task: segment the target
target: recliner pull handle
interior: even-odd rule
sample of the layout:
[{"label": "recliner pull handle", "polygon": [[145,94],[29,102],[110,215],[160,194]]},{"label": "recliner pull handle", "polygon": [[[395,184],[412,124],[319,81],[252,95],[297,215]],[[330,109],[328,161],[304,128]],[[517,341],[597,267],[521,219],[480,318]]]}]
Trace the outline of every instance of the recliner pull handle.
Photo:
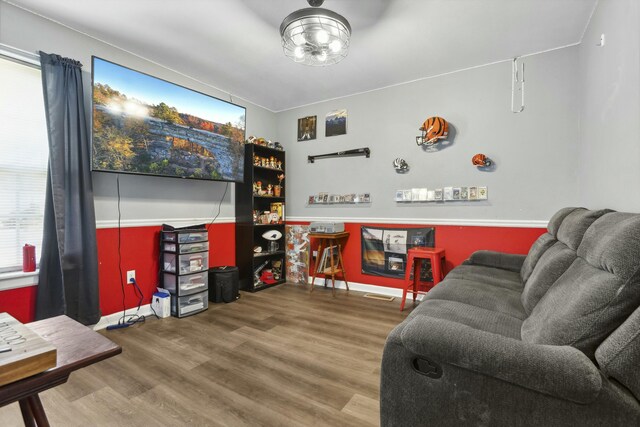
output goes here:
[{"label": "recliner pull handle", "polygon": [[425,358],[414,358],[412,361],[412,365],[415,371],[430,378],[437,379],[441,377],[443,372],[441,367],[436,363]]}]

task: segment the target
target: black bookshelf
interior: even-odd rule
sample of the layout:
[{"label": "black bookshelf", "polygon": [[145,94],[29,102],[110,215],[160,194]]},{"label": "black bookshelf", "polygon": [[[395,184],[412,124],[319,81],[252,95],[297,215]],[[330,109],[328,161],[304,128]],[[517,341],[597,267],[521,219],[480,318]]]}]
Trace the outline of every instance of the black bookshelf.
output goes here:
[{"label": "black bookshelf", "polygon": [[[280,196],[258,195],[254,193],[254,183],[261,180],[263,189],[269,184],[273,186],[279,184],[278,175],[285,173],[285,152],[265,146],[250,144],[245,144],[244,183],[235,184],[236,238],[236,261],[239,271],[239,285],[242,290],[254,292],[284,283],[286,279],[285,248],[285,234],[284,217],[281,223],[273,224],[264,224],[254,221],[254,211],[271,211],[271,203],[281,203],[285,206],[285,181],[282,181]],[[279,274],[275,283],[266,283],[254,280],[254,271],[262,265],[264,269],[273,271],[279,263]],[[271,229],[282,232],[282,238],[277,241],[278,249],[270,252],[269,241],[263,238],[262,234]],[[261,158],[274,158],[277,162],[281,162],[281,168],[254,164],[255,155]],[[262,252],[254,252],[254,248],[259,246]]]}]

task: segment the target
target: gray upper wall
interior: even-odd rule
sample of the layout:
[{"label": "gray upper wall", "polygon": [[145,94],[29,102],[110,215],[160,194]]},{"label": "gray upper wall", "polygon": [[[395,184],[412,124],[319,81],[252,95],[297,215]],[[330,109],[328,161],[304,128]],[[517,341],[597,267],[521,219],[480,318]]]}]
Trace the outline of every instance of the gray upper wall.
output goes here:
[{"label": "gray upper wall", "polygon": [[[83,77],[87,111],[89,115],[91,87],[91,56],[95,55],[137,70],[228,101],[230,95],[107,44],[7,4],[0,1],[0,42],[30,52],[43,51],[73,58],[83,63]],[[129,225],[196,220],[203,221],[213,218],[225,189],[226,183],[171,178],[130,175],[120,175],[122,220]],[[116,174],[97,172],[93,174],[97,225],[114,225],[117,215]],[[234,97],[233,102],[247,108],[247,135],[261,135],[274,139],[276,132],[275,113]],[[233,201],[234,184],[229,184],[228,192],[221,206],[220,218],[234,218],[235,212]]]},{"label": "gray upper wall", "polygon": [[[287,213],[290,218],[335,218],[382,219],[445,220],[466,219],[508,221],[546,221],[561,207],[578,204],[578,138],[580,121],[578,63],[578,47],[574,46],[524,58],[526,66],[526,110],[520,114],[510,112],[511,82],[511,62],[504,62],[320,103],[278,113],[278,139],[287,149]],[[419,204],[399,204],[394,201],[395,190],[416,187],[473,186],[489,186],[488,202],[454,202]],[[451,145],[431,154],[417,146],[415,140],[419,127],[426,118],[435,115],[443,116],[450,123]],[[308,195],[322,191],[336,194],[370,192],[372,199],[372,206],[321,207],[307,205]],[[347,135],[325,137],[324,120],[326,113],[339,108],[348,109]],[[307,156],[369,146],[372,152],[370,160],[363,157],[319,160],[313,164],[307,163]],[[296,142],[297,118],[318,115],[318,139],[313,141]],[[481,172],[470,163],[475,153],[484,153],[496,162],[495,172]],[[396,157],[406,158],[411,168],[409,173],[399,176],[391,165]]]},{"label": "gray upper wall", "polygon": [[[580,197],[584,205],[594,208],[610,208],[622,211],[640,212],[640,197],[637,190],[640,185],[640,74],[640,2],[636,0],[600,0],[580,45],[581,107],[580,146]],[[603,47],[596,46],[604,32],[606,41]]]}]

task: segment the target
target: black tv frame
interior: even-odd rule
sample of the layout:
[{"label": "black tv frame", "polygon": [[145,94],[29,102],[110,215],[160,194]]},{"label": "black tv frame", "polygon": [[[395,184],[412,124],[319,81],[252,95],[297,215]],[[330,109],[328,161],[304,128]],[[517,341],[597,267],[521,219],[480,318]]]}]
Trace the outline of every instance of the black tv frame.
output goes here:
[{"label": "black tv frame", "polygon": [[[91,88],[90,96],[91,102],[90,106],[91,110],[91,115],[90,119],[91,127],[90,135],[91,139],[91,158],[90,167],[92,172],[110,173],[121,174],[147,176],[152,176],[168,178],[183,179],[217,182],[223,182],[244,183],[244,174],[243,172],[241,180],[214,179],[208,178],[185,177],[160,174],[156,174],[139,172],[121,171],[101,169],[94,168],[93,159],[93,152],[94,148],[93,139],[94,135],[93,122],[94,107],[93,102],[94,76],[94,63],[96,59],[113,64],[118,66],[165,82],[182,88],[238,107],[244,109],[245,121],[245,128],[243,132],[243,140],[246,140],[247,108],[243,106],[190,88],[152,75],[120,64],[100,57],[92,54],[91,59]],[[246,157],[243,162],[247,162]],[[245,168],[240,168],[242,172]]]}]

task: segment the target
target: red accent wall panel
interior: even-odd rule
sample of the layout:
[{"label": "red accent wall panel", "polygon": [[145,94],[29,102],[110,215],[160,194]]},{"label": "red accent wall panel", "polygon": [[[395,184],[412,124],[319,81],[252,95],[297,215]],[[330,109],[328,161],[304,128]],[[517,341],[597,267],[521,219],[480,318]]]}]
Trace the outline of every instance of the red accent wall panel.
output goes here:
[{"label": "red accent wall panel", "polygon": [[6,312],[8,313],[22,323],[27,323],[33,321],[35,317],[35,310],[36,286],[25,287],[7,290],[0,292],[0,312]]},{"label": "red accent wall panel", "polygon": [[[151,226],[149,227],[129,227],[121,229],[121,245],[120,249],[123,280],[126,280],[126,270],[136,270],[136,280],[144,295],[143,305],[150,303],[152,294],[159,285],[159,240],[160,226]],[[103,316],[123,310],[123,296],[118,266],[118,228],[113,228],[97,230],[100,292],[100,304]],[[230,223],[212,224],[209,228],[209,239],[210,245],[209,266],[235,265],[235,223]],[[124,298],[124,304],[127,309],[137,307],[139,298],[132,285],[125,285]]]},{"label": "red accent wall panel", "polygon": [[[487,227],[469,226],[447,226],[437,225],[436,230],[436,246],[446,249],[447,271],[458,265],[476,250],[485,249],[514,253],[526,254],[532,243],[546,230],[539,228]],[[144,294],[143,305],[150,302],[152,293],[159,284],[159,226],[121,228],[120,240],[121,262],[124,281],[128,270],[136,270],[136,279]],[[99,271],[100,305],[103,316],[123,310],[123,296],[118,267],[118,228],[97,229]],[[402,280],[361,274],[361,253],[360,230],[361,225],[376,226],[390,228],[408,228],[429,226],[428,224],[418,225],[359,223],[345,223],[346,230],[351,233],[344,250],[344,260],[349,281],[395,288],[401,287]],[[212,224],[209,230],[210,254],[209,266],[235,265],[235,223]],[[22,322],[28,322],[34,319],[36,287],[32,286],[0,292],[0,312],[8,312]],[[139,300],[132,285],[124,285],[124,304],[127,309],[135,308]]]},{"label": "red accent wall panel", "polygon": [[[446,272],[463,262],[474,251],[483,249],[520,254],[526,254],[533,242],[547,230],[539,228],[493,227],[435,225],[436,246],[444,248],[446,252]],[[350,232],[350,236],[343,250],[344,259],[348,280],[359,283],[396,288],[402,287],[402,280],[377,276],[362,274],[361,265],[361,234],[360,229],[361,225],[386,228],[412,228],[429,227],[429,224],[419,225],[360,223],[345,223],[345,230]],[[287,224],[296,224],[307,225],[308,223],[295,222]],[[317,242],[312,242],[313,249],[317,248]]]}]

